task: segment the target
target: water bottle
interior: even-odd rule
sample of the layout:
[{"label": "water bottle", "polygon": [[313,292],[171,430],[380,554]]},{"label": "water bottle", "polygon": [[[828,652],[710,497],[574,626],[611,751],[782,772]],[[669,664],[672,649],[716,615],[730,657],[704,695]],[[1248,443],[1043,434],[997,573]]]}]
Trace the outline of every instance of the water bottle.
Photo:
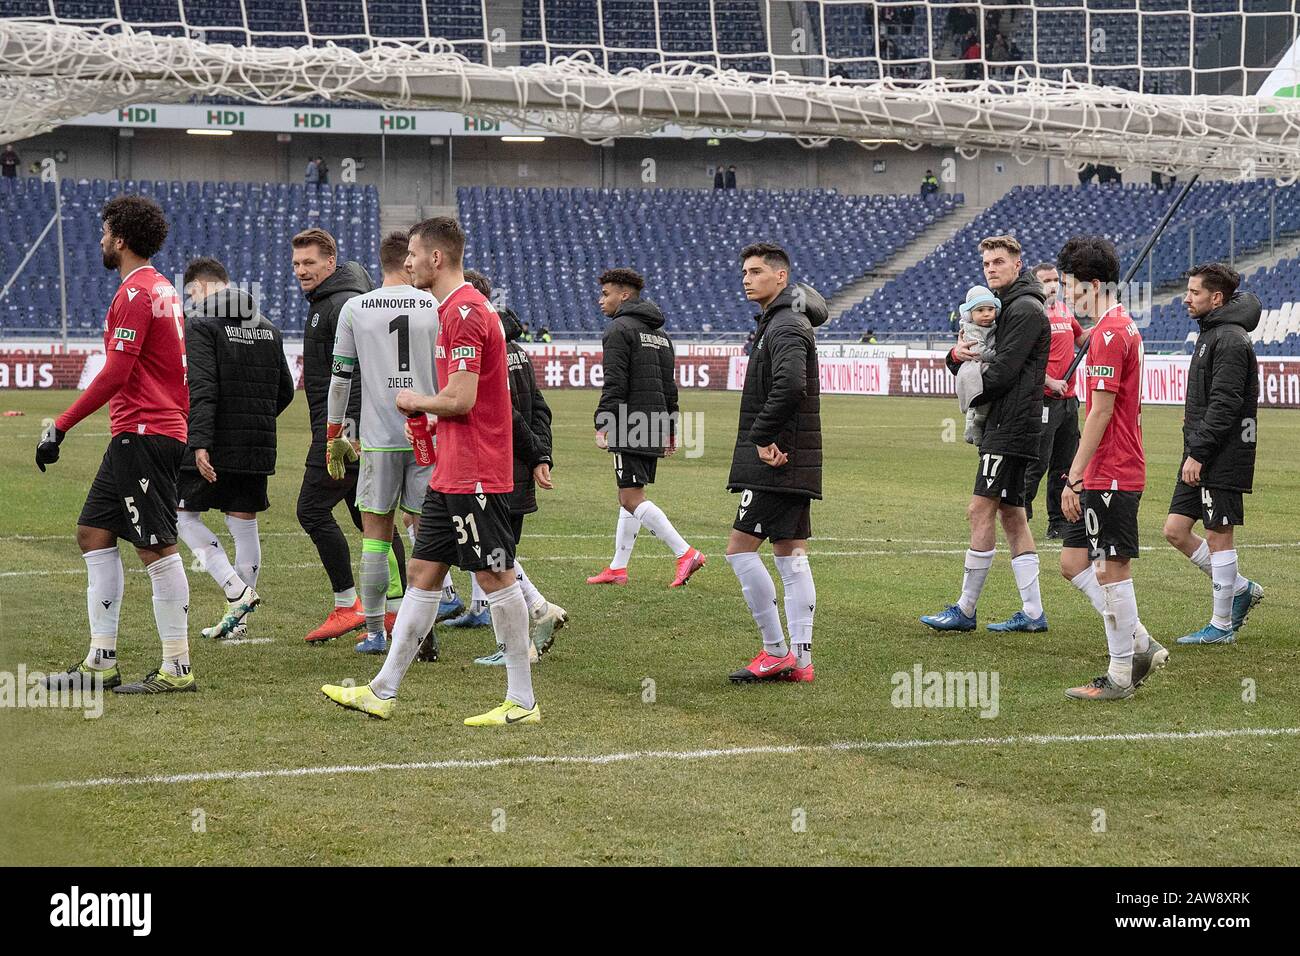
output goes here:
[{"label": "water bottle", "polygon": [[417,413],[408,417],[409,424],[412,437],[412,447],[416,461],[422,467],[434,465],[434,451],[433,436],[427,415],[423,413]]}]

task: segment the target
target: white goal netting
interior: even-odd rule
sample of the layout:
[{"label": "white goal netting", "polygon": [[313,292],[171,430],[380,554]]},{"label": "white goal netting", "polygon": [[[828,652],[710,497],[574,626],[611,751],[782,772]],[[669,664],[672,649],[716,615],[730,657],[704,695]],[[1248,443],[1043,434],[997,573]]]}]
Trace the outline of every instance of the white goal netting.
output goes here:
[{"label": "white goal netting", "polygon": [[447,109],[491,115],[524,126],[595,140],[650,132],[669,126],[783,133],[812,143],[828,137],[1007,151],[1022,159],[1053,155],[1073,162],[1147,166],[1162,172],[1292,180],[1300,173],[1300,82],[1296,11],[1292,0],[1046,0],[992,3],[729,0],[205,0],[5,0],[0,26],[0,140],[23,138],[84,114],[146,102],[232,98],[261,105],[356,100],[393,108]]}]

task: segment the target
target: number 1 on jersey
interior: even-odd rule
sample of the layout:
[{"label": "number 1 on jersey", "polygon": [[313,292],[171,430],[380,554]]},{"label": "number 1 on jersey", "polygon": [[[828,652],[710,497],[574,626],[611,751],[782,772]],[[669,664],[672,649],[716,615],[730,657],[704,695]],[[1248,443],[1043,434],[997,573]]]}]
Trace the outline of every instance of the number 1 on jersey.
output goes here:
[{"label": "number 1 on jersey", "polygon": [[397,372],[410,372],[409,314],[396,316],[389,324],[390,333],[396,332],[398,337],[397,350]]}]

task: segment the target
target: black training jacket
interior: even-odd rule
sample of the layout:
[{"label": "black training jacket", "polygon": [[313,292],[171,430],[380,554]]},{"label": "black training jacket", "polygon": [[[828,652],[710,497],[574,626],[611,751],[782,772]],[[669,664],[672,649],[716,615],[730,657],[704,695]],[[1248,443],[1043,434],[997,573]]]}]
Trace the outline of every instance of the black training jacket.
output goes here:
[{"label": "black training jacket", "polygon": [[552,464],[552,414],[538,386],[528,352],[517,341],[522,332],[522,325],[512,309],[501,308],[500,316],[506,339],[508,374],[513,410],[513,469],[514,489],[509,498],[509,511],[513,514],[529,514],[538,510],[533,470],[540,464]]},{"label": "black training jacket", "polygon": [[[328,395],[332,373],[333,348],[338,317],[344,303],[349,299],[372,290],[374,286],[366,270],[356,261],[348,261],[339,265],[334,272],[312,291],[305,294],[310,309],[304,330],[304,386],[308,402],[312,440],[306,462],[309,467],[325,468],[325,453]],[[359,434],[362,393],[359,376],[355,370],[345,419],[354,422],[355,434]]]},{"label": "black training jacket", "polygon": [[1183,428],[1185,457],[1192,457],[1202,464],[1201,483],[1202,487],[1251,493],[1256,455],[1257,409],[1259,385],[1257,359],[1248,333],[1258,326],[1262,310],[1260,300],[1251,293],[1238,292],[1227,302],[1198,321],[1200,332],[1189,368]]},{"label": "black training jacket", "polygon": [[[820,412],[818,359],[813,329],[827,321],[828,312],[824,298],[808,285],[789,285],[757,318],[754,344],[750,352],[740,404],[739,425],[727,487],[732,492],[751,489],[822,499],[822,442]],[[790,459],[777,469],[760,461],[756,447],[775,443]]]},{"label": "black training jacket", "polygon": [[277,447],[276,417],[293,401],[295,384],[286,362],[281,333],[258,309],[248,293],[229,287],[191,306],[186,312],[185,338],[190,406],[188,429],[188,447],[182,467],[194,470],[194,449],[205,448],[217,473],[272,475],[275,470]]},{"label": "black training jacket", "polygon": [[678,406],[674,348],[671,339],[663,332],[664,316],[652,301],[642,298],[625,303],[611,319],[602,339],[604,384],[594,417],[596,430],[608,432],[609,451],[660,457],[664,456],[664,442],[670,434],[676,434]]},{"label": "black training jacket", "polygon": [[[1023,273],[1006,289],[995,293],[1002,302],[996,322],[995,357],[982,371],[983,392],[972,401],[972,406],[990,405],[979,452],[983,453],[1034,459],[1038,457],[1043,408],[1043,389],[1051,339],[1050,323],[1044,309],[1045,294],[1042,285],[1032,273]],[[960,367],[949,352],[947,359],[948,369],[955,375]]]}]

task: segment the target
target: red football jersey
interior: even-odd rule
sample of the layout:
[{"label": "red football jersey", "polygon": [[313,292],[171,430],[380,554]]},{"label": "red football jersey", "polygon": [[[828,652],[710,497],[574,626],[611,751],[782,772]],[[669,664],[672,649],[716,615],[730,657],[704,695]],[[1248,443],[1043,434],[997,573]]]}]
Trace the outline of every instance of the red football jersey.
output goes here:
[{"label": "red football jersey", "polygon": [[[1046,375],[1056,379],[1061,379],[1069,368],[1075,353],[1075,339],[1084,331],[1064,302],[1057,300],[1046,310],[1051,328],[1051,342]],[[1065,398],[1076,397],[1076,385],[1073,377],[1066,384]],[[1044,392],[1045,396],[1050,397],[1054,394],[1045,387]]]},{"label": "red football jersey", "polygon": [[1091,490],[1143,491],[1145,484],[1145,462],[1140,419],[1143,365],[1143,342],[1138,328],[1122,305],[1116,305],[1107,312],[1093,330],[1088,345],[1086,377],[1088,413],[1092,411],[1094,391],[1109,391],[1116,394],[1114,413],[1084,474],[1084,488]]},{"label": "red football jersey", "polygon": [[440,326],[435,355],[435,369],[439,389],[445,388],[451,375],[459,371],[475,372],[479,376],[475,404],[465,416],[439,417],[436,426],[436,464],[429,488],[448,494],[505,493],[513,491],[513,411],[509,392],[506,349],[500,318],[491,304],[467,282],[452,291],[439,307]]},{"label": "red football jersey", "polygon": [[135,353],[138,357],[129,378],[109,402],[111,434],[115,436],[124,432],[167,436],[186,443],[189,406],[184,330],[184,317],[180,298],[171,283],[151,266],[145,265],[131,272],[123,280],[111,304],[106,317],[104,341],[106,353],[114,350]]}]

